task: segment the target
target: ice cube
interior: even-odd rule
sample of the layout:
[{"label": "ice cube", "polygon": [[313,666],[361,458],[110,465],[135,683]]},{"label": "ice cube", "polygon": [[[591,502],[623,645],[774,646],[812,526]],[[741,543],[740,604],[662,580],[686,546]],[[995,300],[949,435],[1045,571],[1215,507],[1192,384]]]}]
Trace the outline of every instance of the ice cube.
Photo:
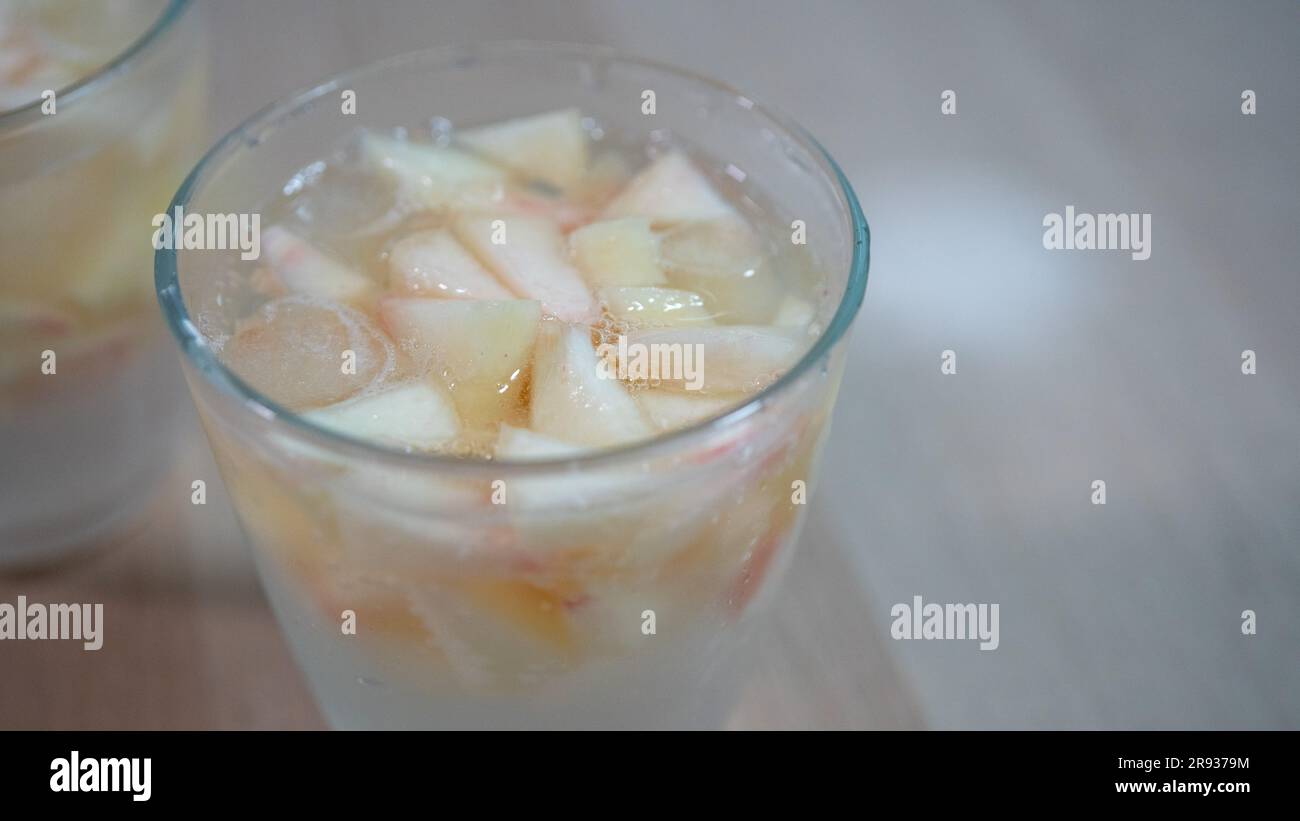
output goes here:
[{"label": "ice cube", "polygon": [[265,304],[254,316],[242,322],[221,352],[226,365],[258,391],[295,410],[334,403],[354,395],[394,375],[398,363],[395,348],[364,314],[341,305],[295,294]]}]

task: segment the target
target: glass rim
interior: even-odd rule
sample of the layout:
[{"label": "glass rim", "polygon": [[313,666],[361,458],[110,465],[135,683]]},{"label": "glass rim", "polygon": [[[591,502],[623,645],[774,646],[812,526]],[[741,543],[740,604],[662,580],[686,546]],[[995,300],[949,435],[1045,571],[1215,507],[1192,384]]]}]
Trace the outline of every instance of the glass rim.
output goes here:
[{"label": "glass rim", "polygon": [[427,61],[441,70],[471,60],[530,55],[599,59],[665,72],[729,95],[809,151],[842,197],[847,215],[852,252],[846,285],[831,321],[795,365],[773,383],[730,410],[685,427],[642,440],[568,456],[523,460],[473,459],[457,455],[407,451],[321,427],[256,390],[223,363],[190,317],[180,287],[176,249],[162,248],[155,251],[155,285],[162,313],[184,356],[215,388],[240,402],[244,410],[330,450],[406,468],[445,469],[453,473],[508,470],[527,473],[546,473],[557,469],[602,468],[641,457],[666,453],[731,429],[787,391],[845,336],[864,299],[869,265],[870,230],[850,182],[832,157],[810,133],[791,119],[728,84],[672,65],[622,53],[612,47],[522,40],[439,47],[406,52],[337,74],[266,105],[220,138],[194,166],[168,205],[167,214],[185,206],[214,172],[237,151],[268,139],[281,123],[348,83],[407,64]]},{"label": "glass rim", "polygon": [[[152,23],[122,51],[117,54],[109,61],[92,72],[55,91],[56,99],[60,106],[76,105],[77,101],[106,84],[113,78],[128,71],[167,31],[171,30],[186,10],[193,4],[193,0],[168,0],[167,5]],[[40,96],[16,108],[0,110],[0,132],[20,128],[46,116],[40,110],[45,101]]]}]

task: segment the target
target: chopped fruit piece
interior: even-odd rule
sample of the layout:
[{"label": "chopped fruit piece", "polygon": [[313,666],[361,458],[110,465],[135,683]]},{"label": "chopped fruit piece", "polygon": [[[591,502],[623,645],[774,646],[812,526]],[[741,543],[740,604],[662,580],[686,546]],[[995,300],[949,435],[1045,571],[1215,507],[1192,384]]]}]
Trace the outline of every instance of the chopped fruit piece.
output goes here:
[{"label": "chopped fruit piece", "polygon": [[513,190],[507,192],[501,204],[493,210],[505,215],[516,215],[541,217],[554,221],[559,229],[566,233],[591,221],[595,214],[585,206],[554,197],[523,191]]},{"label": "chopped fruit piece", "polygon": [[362,396],[306,413],[304,417],[330,430],[391,446],[415,450],[432,450],[452,440],[460,430],[459,420],[450,398],[439,384],[426,380],[397,385],[376,393]]},{"label": "chopped fruit piece", "polygon": [[516,119],[493,125],[468,130],[457,134],[458,141],[483,156],[528,178],[542,180],[561,189],[566,189],[576,184],[585,172],[587,165],[587,136],[582,126],[582,118],[575,108]]},{"label": "chopped fruit piece", "polygon": [[469,578],[434,580],[422,585],[405,584],[412,609],[426,624],[431,642],[446,658],[455,679],[463,687],[489,691],[549,678],[572,666],[586,648],[578,648],[562,598],[526,581]]},{"label": "chopped fruit piece", "polygon": [[420,368],[435,367],[449,386],[458,408],[467,422],[477,426],[489,426],[519,411],[528,375],[528,369],[541,318],[541,305],[532,300],[475,301],[386,298],[380,302],[381,323]]},{"label": "chopped fruit piece", "polygon": [[390,287],[396,292],[410,295],[460,299],[485,299],[498,300],[511,299],[513,295],[445,230],[420,232],[405,238],[392,249],[389,260],[390,268]]},{"label": "chopped fruit piece", "polygon": [[[654,496],[655,478],[634,468],[555,472],[535,477],[524,475],[509,481],[506,502],[518,546],[539,562],[539,568],[563,578],[573,578],[573,568],[583,568],[587,574],[599,565],[617,575],[652,566],[663,557],[686,546],[710,516],[708,512],[663,517],[663,496]],[[525,429],[503,425],[495,454],[499,460],[534,461],[580,456],[591,449]]]},{"label": "chopped fruit piece", "polygon": [[[554,514],[562,518],[566,511],[595,507],[619,493],[609,474],[575,473],[568,475],[547,476],[540,478],[521,477],[510,482],[512,495],[506,502],[516,510],[534,514]],[[577,456],[590,449],[522,428],[502,424],[494,453],[497,459],[516,461],[537,461]]]},{"label": "chopped fruit piece", "polygon": [[682,325],[713,325],[712,318],[700,295],[692,292],[666,288],[650,287],[615,287],[600,290],[600,299],[610,314],[630,327],[648,327]]},{"label": "chopped fruit piece", "polygon": [[584,448],[523,428],[518,428],[504,423],[501,427],[495,454],[498,458],[514,460],[540,460],[568,456],[582,452]]},{"label": "chopped fruit piece", "polygon": [[782,297],[781,286],[770,265],[766,262],[761,243],[749,227],[736,218],[685,224],[661,237],[661,256],[670,280],[676,286],[701,293],[719,321],[737,324],[765,324],[775,314]]},{"label": "chopped fruit piece", "polygon": [[545,323],[539,338],[532,385],[531,418],[533,430],[562,440],[593,447],[605,447],[643,439],[654,432],[642,416],[636,403],[617,379],[603,373],[587,329],[556,323]]},{"label": "chopped fruit piece", "polygon": [[791,295],[786,297],[782,302],[773,321],[774,325],[793,328],[805,328],[813,321],[815,314],[813,306],[805,300]]},{"label": "chopped fruit piece", "polygon": [[666,280],[658,262],[659,251],[657,238],[651,230],[649,221],[641,218],[628,218],[593,223],[574,231],[569,238],[573,259],[587,281],[593,288],[627,286],[650,286],[666,284]]},{"label": "chopped fruit piece", "polygon": [[468,581],[461,588],[474,605],[498,616],[511,625],[520,628],[533,638],[542,641],[559,650],[573,650],[573,641],[563,600],[555,594],[534,585],[522,581]]},{"label": "chopped fruit piece", "polygon": [[547,314],[568,322],[588,322],[595,316],[595,304],[580,275],[564,258],[561,235],[553,222],[542,218],[523,216],[494,217],[490,215],[463,216],[455,222],[457,237],[496,273],[498,277],[518,295],[539,301]]},{"label": "chopped fruit piece", "polygon": [[150,300],[153,290],[148,277],[138,276],[141,261],[140,250],[130,232],[110,231],[76,249],[64,270],[69,274],[66,295],[80,307],[98,313],[133,302]]},{"label": "chopped fruit piece", "polygon": [[336,302],[363,304],[375,296],[376,287],[369,279],[327,255],[290,231],[280,226],[271,226],[263,233],[262,246],[273,275],[280,284],[289,291]]},{"label": "chopped fruit piece", "polygon": [[352,597],[356,600],[349,609],[355,612],[358,623],[382,636],[412,642],[422,641],[425,648],[434,648],[428,640],[428,630],[423,621],[414,613],[401,595],[382,590]]},{"label": "chopped fruit piece", "polygon": [[477,486],[474,482],[431,473],[423,470],[411,470],[376,463],[372,464],[349,464],[345,475],[339,479],[340,485],[358,489],[357,504],[373,513],[373,505],[367,497],[382,499],[391,504],[399,512],[421,513],[430,511],[453,510],[462,512],[475,506],[488,503],[488,495],[484,487]]},{"label": "chopped fruit piece", "polygon": [[735,614],[743,612],[760,590],[763,582],[771,569],[772,562],[785,540],[786,534],[774,528],[763,536],[757,545],[744,558],[740,573],[732,583],[726,595],[727,603]]},{"label": "chopped fruit piece", "polygon": [[396,353],[392,345],[365,315],[345,307],[302,296],[292,296],[266,303],[253,318],[244,321],[222,351],[223,361],[254,389],[295,410],[339,402],[389,377],[396,368]]},{"label": "chopped fruit piece", "polygon": [[694,221],[733,217],[736,213],[718,194],[707,179],[682,152],[673,152],[661,157],[631,180],[627,187],[606,206],[602,216],[607,219],[632,216],[646,217],[657,226],[687,221]]},{"label": "chopped fruit piece", "polygon": [[[652,346],[667,345],[699,345],[697,360],[701,377],[699,390],[711,394],[741,392],[752,393],[771,384],[794,363],[802,352],[805,344],[802,336],[788,330],[761,326],[698,326],[631,331],[627,336],[627,347],[632,350],[667,350]],[[661,375],[662,386],[676,390],[685,390],[690,382],[679,374]],[[633,348],[645,344],[645,349]]]},{"label": "chopped fruit piece", "polygon": [[743,400],[743,396],[719,396],[654,389],[638,391],[634,396],[642,409],[658,430],[665,431],[683,428],[716,416],[728,409],[736,406]]},{"label": "chopped fruit piece", "polygon": [[506,179],[505,171],[489,163],[454,148],[414,143],[367,134],[362,142],[362,154],[367,162],[382,169],[396,181],[400,193],[416,204],[433,208],[456,207],[486,207],[500,200]]}]

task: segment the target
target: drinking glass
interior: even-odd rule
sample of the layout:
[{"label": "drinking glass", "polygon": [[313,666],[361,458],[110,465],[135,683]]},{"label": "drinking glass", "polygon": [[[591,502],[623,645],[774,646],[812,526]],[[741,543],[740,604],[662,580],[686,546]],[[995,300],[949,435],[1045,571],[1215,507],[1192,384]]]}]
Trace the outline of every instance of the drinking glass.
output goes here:
[{"label": "drinking glass", "polygon": [[122,26],[138,26],[139,36],[120,54],[92,74],[20,108],[0,112],[0,410],[0,566],[45,563],[90,544],[133,521],[167,464],[172,414],[183,407],[183,391],[152,302],[150,279],[152,217],[161,211],[197,155],[205,127],[204,58],[200,20],[188,1],[122,4]]},{"label": "drinking glass", "polygon": [[[841,373],[848,331],[864,295],[868,263],[868,228],[848,182],[824,150],[798,125],[727,86],[669,66],[594,47],[512,43],[412,53],[345,74],[263,110],[221,140],[192,172],[172,201],[190,214],[255,214],[300,170],[325,157],[364,127],[384,131],[440,118],[472,126],[548,109],[575,107],[622,134],[679,138],[716,162],[708,171],[735,183],[731,194],[761,203],[785,226],[802,219],[819,277],[798,286],[816,305],[822,334],[790,372],[720,418],[643,443],[572,457],[526,462],[478,461],[399,451],[327,431],[260,394],[222,364],[213,341],[231,332],[235,321],[210,294],[237,264],[228,253],[163,249],[156,253],[156,283],[163,312],[180,346],[184,371],[221,471],[254,552],[266,592],[329,722],[340,728],[491,727],[704,727],[722,725],[741,683],[728,659],[751,613],[771,597],[796,541]],[[655,92],[655,113],[644,113],[645,91]]]}]

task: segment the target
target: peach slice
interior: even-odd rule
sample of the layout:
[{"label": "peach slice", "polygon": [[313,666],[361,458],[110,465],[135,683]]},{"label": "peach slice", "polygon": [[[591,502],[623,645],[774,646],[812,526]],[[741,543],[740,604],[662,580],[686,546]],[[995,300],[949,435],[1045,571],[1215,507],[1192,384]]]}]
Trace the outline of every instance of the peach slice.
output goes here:
[{"label": "peach slice", "polygon": [[[656,351],[674,351],[695,345],[695,360],[701,373],[698,390],[706,394],[752,393],[768,386],[793,365],[807,345],[804,336],[790,330],[761,326],[688,326],[631,331],[627,336],[628,351],[644,350],[653,358]],[[662,386],[676,390],[688,390],[692,374],[664,374],[660,373]]]},{"label": "peach slice", "polygon": [[505,170],[465,152],[451,147],[414,143],[368,133],[362,139],[361,151],[364,161],[384,172],[397,183],[399,194],[415,204],[431,208],[486,207],[500,200],[507,178]]},{"label": "peach slice", "polygon": [[507,191],[499,205],[492,209],[504,216],[514,215],[542,217],[553,221],[562,232],[567,233],[590,222],[594,218],[595,212],[587,206],[564,199],[523,190],[514,189]]},{"label": "peach slice", "polygon": [[544,323],[537,348],[531,392],[531,427],[536,432],[575,444],[593,447],[605,447],[643,439],[653,434],[653,429],[643,417],[634,399],[612,374],[604,373],[592,344],[588,329],[559,323]]},{"label": "peach slice", "polygon": [[626,286],[651,286],[667,284],[659,263],[658,239],[651,230],[649,220],[635,217],[591,223],[572,232],[569,241],[572,257],[588,283],[594,288]]},{"label": "peach slice", "polygon": [[687,221],[697,221],[733,217],[736,212],[715,190],[705,175],[681,151],[674,151],[659,158],[635,176],[628,184],[605,208],[602,218],[609,219],[634,216],[647,218],[657,227]]},{"label": "peach slice", "polygon": [[[594,526],[597,522],[584,511],[630,502],[625,489],[628,482],[635,483],[640,477],[633,472],[608,470],[600,473],[561,472],[545,477],[521,477],[509,481],[515,495],[508,497],[507,504],[530,514],[554,514],[543,518],[561,522],[578,511],[583,523]],[[569,442],[525,428],[502,424],[495,450],[495,458],[526,462],[577,457],[591,452],[591,448]],[[566,533],[571,540],[579,534]]]},{"label": "peach slice", "polygon": [[431,380],[420,380],[391,386],[380,392],[357,397],[303,414],[305,418],[325,428],[358,438],[404,449],[425,451],[434,450],[455,438],[460,428],[459,419],[450,397],[441,385]]},{"label": "peach slice", "polygon": [[586,171],[588,142],[580,113],[575,109],[566,109],[511,120],[496,124],[470,129],[456,134],[459,142],[490,160],[522,175],[544,181],[560,189],[570,188],[578,182]]},{"label": "peach slice", "polygon": [[566,610],[560,597],[551,591],[520,581],[466,580],[460,588],[475,606],[493,613],[511,627],[563,653],[572,653],[575,648]]},{"label": "peach slice", "polygon": [[256,390],[295,410],[336,403],[382,382],[396,371],[397,353],[392,344],[366,315],[347,307],[295,294],[266,303],[253,317],[243,321],[221,351],[224,363]]},{"label": "peach slice", "polygon": [[[550,513],[563,517],[568,510],[593,508],[617,493],[617,489],[611,487],[610,477],[587,474],[562,474],[541,478],[522,477],[509,481],[507,503],[513,510],[527,514]],[[516,461],[534,461],[577,456],[591,449],[523,428],[502,424],[495,450],[495,458]]]},{"label": "peach slice", "polygon": [[683,224],[664,234],[660,242],[661,259],[668,277],[674,286],[699,293],[704,296],[720,322],[739,324],[763,324],[771,320],[782,300],[782,290],[771,266],[767,264],[761,243],[750,227],[737,218]]},{"label": "peach slice", "polygon": [[568,456],[583,452],[584,448],[567,442],[526,429],[504,424],[500,428],[498,441],[495,451],[496,457],[513,460],[536,460]]},{"label": "peach slice", "polygon": [[522,297],[538,300],[547,314],[569,322],[589,322],[595,315],[595,303],[580,275],[565,259],[562,236],[554,223],[544,218],[517,215],[498,218],[487,214],[461,216],[454,225],[457,237],[496,273],[511,290]]},{"label": "peach slice", "polygon": [[[58,250],[71,256],[59,266],[68,275],[65,294],[76,305],[96,313],[113,310],[125,304],[153,299],[152,278],[139,276],[143,262],[138,243],[130,231],[122,231],[116,223],[109,223],[102,227],[93,238]],[[147,188],[138,192],[133,190],[130,199],[114,204],[114,211],[119,214],[138,213],[135,209],[144,207],[139,194],[145,197],[150,193]]]},{"label": "peach slice", "polygon": [[548,678],[572,666],[581,654],[571,633],[562,599],[544,588],[521,581],[463,578],[431,581],[420,586],[406,585],[408,602],[427,627],[431,643],[445,655],[453,676],[462,686],[474,690],[498,691],[516,689]]},{"label": "peach slice", "polygon": [[393,247],[389,257],[389,287],[398,294],[456,299],[481,299],[498,300],[511,299],[514,295],[508,290],[445,230],[421,231],[405,238]]},{"label": "peach slice", "polygon": [[693,292],[667,288],[651,287],[615,287],[601,289],[599,297],[609,314],[629,327],[655,327],[685,325],[713,325],[713,319],[701,296]]},{"label": "peach slice", "polygon": [[275,225],[266,229],[262,237],[262,249],[276,280],[289,291],[335,302],[363,304],[373,298],[377,289],[369,279],[327,255],[305,240],[282,226]]},{"label": "peach slice", "polygon": [[[642,577],[693,540],[713,513],[707,508],[696,511],[681,494],[664,493],[663,479],[634,466],[576,471],[554,470],[540,476],[524,475],[508,480],[504,502],[513,523],[517,547],[543,578],[579,579],[586,588],[593,578]],[[495,453],[497,458],[524,461],[582,456],[590,449],[533,431],[503,424]],[[664,516],[664,510],[676,510],[680,515]]]},{"label": "peach slice", "polygon": [[509,416],[520,406],[541,318],[541,304],[531,300],[437,300],[389,297],[380,302],[381,323],[420,368],[435,367],[448,385],[462,417],[476,425],[487,425]]},{"label": "peach slice", "polygon": [[745,555],[739,574],[730,584],[724,597],[732,612],[736,614],[742,613],[754,599],[761,589],[764,581],[772,568],[773,561],[786,540],[787,532],[774,529],[763,535],[757,545]]},{"label": "peach slice", "polygon": [[668,431],[683,428],[716,416],[742,402],[744,395],[705,395],[659,389],[647,389],[636,393],[635,397],[645,414],[659,431]]}]

